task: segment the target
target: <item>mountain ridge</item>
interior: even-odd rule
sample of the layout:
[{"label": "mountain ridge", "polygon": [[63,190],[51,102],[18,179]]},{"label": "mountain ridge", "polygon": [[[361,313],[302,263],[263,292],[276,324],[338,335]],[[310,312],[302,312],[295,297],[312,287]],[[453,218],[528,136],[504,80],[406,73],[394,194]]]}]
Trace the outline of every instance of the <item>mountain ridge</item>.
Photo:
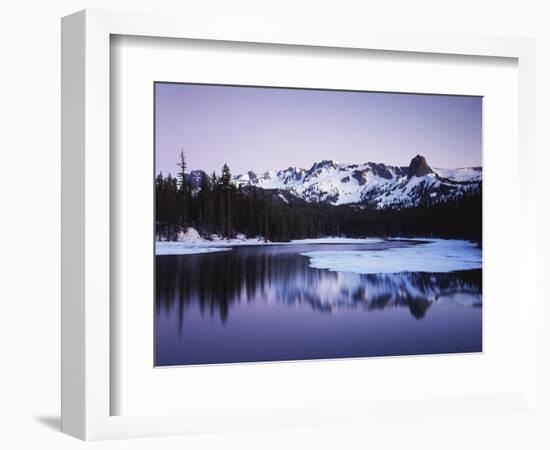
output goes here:
[{"label": "mountain ridge", "polygon": [[388,165],[381,163],[368,162],[360,164],[339,163],[332,160],[323,160],[315,163],[308,169],[291,166],[285,169],[265,172],[259,175],[252,171],[232,177],[233,181],[239,187],[255,187],[276,192],[283,201],[289,202],[292,197],[311,203],[326,203],[334,205],[355,204],[368,206],[380,209],[388,207],[411,207],[427,201],[440,202],[457,199],[468,193],[480,192],[482,180],[482,167],[476,166],[453,169],[431,168],[423,155],[415,155],[408,166]]}]

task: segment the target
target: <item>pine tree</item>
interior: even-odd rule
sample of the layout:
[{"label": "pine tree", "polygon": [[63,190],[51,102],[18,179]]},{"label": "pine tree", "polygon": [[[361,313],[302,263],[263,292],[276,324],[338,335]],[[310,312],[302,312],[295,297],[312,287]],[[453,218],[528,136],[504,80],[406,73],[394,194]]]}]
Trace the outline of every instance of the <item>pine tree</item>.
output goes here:
[{"label": "pine tree", "polygon": [[197,196],[198,202],[199,219],[198,222],[200,227],[203,234],[207,233],[209,230],[209,210],[210,192],[211,188],[209,179],[207,175],[203,172],[201,175],[199,187],[199,192]]},{"label": "pine tree", "polygon": [[226,236],[230,238],[232,234],[231,227],[231,202],[232,192],[231,173],[229,168],[227,164],[224,164],[222,168],[222,174],[220,180],[221,189],[223,192],[222,197],[223,195],[225,206],[224,215],[224,219],[226,222]]},{"label": "pine tree", "polygon": [[155,231],[156,239],[159,241],[163,231],[161,225],[165,220],[165,202],[164,198],[165,196],[164,179],[161,171],[157,176],[155,180]]},{"label": "pine tree", "polygon": [[180,167],[180,172],[177,174],[180,185],[180,189],[186,187],[186,172],[185,174],[186,167],[185,156],[183,150],[184,149],[181,149],[179,157],[179,161],[177,164],[178,167]]},{"label": "pine tree", "polygon": [[231,173],[229,168],[227,164],[224,164],[222,168],[221,183],[222,188],[225,190],[229,190],[229,189],[231,185]]},{"label": "pine tree", "polygon": [[178,176],[179,188],[178,192],[180,225],[186,228],[188,219],[188,186],[187,179],[185,171],[186,169],[186,165],[184,153],[182,148],[179,156],[180,160],[177,164],[180,168],[180,172],[176,175]]}]

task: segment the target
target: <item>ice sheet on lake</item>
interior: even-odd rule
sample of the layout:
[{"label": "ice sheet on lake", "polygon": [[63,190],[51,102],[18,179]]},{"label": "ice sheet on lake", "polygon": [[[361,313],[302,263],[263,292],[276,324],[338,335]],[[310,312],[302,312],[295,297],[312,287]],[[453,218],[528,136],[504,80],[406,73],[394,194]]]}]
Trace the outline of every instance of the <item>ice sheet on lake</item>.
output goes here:
[{"label": "ice sheet on lake", "polygon": [[482,267],[482,257],[480,248],[474,243],[461,240],[443,240],[438,239],[423,243],[405,247],[391,248],[383,250],[363,251],[318,251],[300,253],[310,258],[310,267],[318,269],[327,269],[331,271],[365,274],[415,272],[428,272],[437,273],[473,269],[478,269]]}]

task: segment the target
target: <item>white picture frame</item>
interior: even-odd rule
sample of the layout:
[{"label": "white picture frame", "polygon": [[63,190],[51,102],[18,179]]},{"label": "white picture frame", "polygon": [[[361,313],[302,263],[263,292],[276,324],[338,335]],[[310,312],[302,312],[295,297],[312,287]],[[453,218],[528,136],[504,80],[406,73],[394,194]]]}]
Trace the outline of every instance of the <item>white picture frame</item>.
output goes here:
[{"label": "white picture frame", "polygon": [[312,413],[304,420],[304,411],[315,411],[316,405],[306,405],[300,410],[284,410],[282,414],[256,414],[255,420],[240,422],[236,420],[214,421],[206,415],[193,418],[177,414],[112,415],[111,395],[114,388],[110,374],[112,359],[110,337],[113,333],[110,308],[111,282],[110,278],[111,244],[110,180],[112,176],[110,165],[110,36],[115,35],[194,39],[251,43],[281,44],[339,49],[361,49],[402,52],[512,58],[518,61],[519,85],[519,156],[518,211],[522,218],[519,224],[523,244],[514,246],[518,278],[525,287],[521,302],[525,304],[517,316],[519,358],[521,365],[515,390],[487,396],[472,395],[461,398],[429,398],[407,402],[411,413],[427,405],[436,405],[443,412],[460,410],[464,415],[497,411],[504,406],[520,412],[536,408],[536,294],[533,280],[536,249],[534,184],[527,171],[535,164],[535,43],[533,39],[520,38],[428,33],[424,34],[391,32],[380,30],[351,30],[347,32],[312,34],[305,29],[281,29],[258,22],[235,30],[230,23],[195,23],[191,17],[153,14],[87,10],[62,18],[62,346],[62,430],[66,433],[87,440],[170,435],[197,432],[246,429],[328,422],[337,417],[341,420],[375,415],[379,411],[389,411],[389,404],[341,404],[330,412]]}]

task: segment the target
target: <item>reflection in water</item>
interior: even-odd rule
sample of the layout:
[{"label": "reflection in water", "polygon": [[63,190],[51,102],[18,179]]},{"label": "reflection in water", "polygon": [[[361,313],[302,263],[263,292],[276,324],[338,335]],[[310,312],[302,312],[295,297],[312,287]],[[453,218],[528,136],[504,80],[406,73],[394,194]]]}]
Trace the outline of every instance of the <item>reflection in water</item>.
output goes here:
[{"label": "reflection in water", "polygon": [[182,316],[187,305],[196,302],[200,307],[201,312],[216,315],[224,322],[228,320],[232,304],[252,301],[285,304],[291,306],[309,305],[315,311],[330,313],[341,308],[362,308],[369,311],[391,308],[406,307],[415,318],[422,319],[434,302],[446,302],[462,306],[481,307],[481,270],[445,273],[358,274],[312,269],[308,266],[308,258],[299,255],[295,252],[279,254],[272,252],[240,249],[233,252],[211,254],[157,257],[156,267],[157,275],[157,309],[172,311],[176,308]]},{"label": "reflection in water", "polygon": [[[309,268],[309,259],[299,253],[309,250],[327,250],[326,246],[295,246],[243,247],[227,252],[205,254],[156,257],[155,365],[176,365],[314,359],[371,356],[474,352],[482,351],[481,270],[446,273],[410,273],[363,275]],[[331,245],[330,249],[341,250],[366,249]]]}]

